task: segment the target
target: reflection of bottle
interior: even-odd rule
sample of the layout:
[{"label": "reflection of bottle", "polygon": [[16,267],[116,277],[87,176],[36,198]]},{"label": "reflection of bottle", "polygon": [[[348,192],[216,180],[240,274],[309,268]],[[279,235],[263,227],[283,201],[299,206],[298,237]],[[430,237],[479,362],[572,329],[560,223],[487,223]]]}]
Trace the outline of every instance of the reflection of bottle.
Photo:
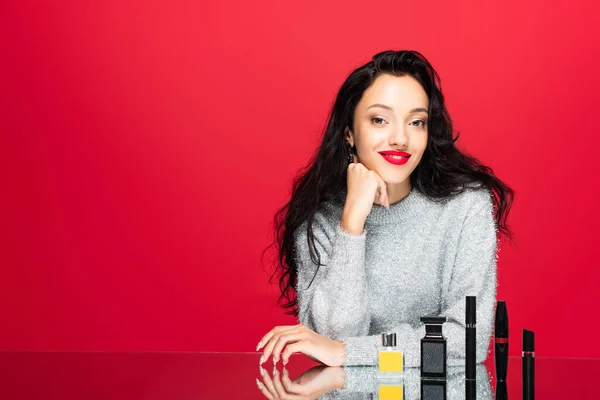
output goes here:
[{"label": "reflection of bottle", "polygon": [[[430,400],[443,399],[447,392],[447,400],[465,400],[465,366],[448,366],[446,380],[420,379],[420,368],[409,368],[407,362],[401,380],[403,387],[403,399],[416,400]],[[344,376],[343,388],[319,399],[337,400],[362,399],[376,400],[380,398],[381,387],[392,380],[383,379],[378,376],[378,367],[376,362],[373,366],[347,366],[343,368]],[[488,370],[484,364],[476,364],[476,400],[494,400],[490,381],[492,369]],[[421,393],[425,394],[424,398]]]},{"label": "reflection of bottle", "polygon": [[405,397],[404,386],[402,382],[396,382],[392,381],[388,382],[382,381],[379,386],[379,391],[377,399],[380,400],[403,400]]},{"label": "reflection of bottle", "polygon": [[396,348],[396,333],[382,333],[381,336],[382,342],[382,346],[379,351],[379,375],[383,378],[394,378],[399,376],[403,373],[404,367],[404,362],[403,353]]},{"label": "reflection of bottle", "polygon": [[421,379],[421,400],[446,400],[446,379]]}]

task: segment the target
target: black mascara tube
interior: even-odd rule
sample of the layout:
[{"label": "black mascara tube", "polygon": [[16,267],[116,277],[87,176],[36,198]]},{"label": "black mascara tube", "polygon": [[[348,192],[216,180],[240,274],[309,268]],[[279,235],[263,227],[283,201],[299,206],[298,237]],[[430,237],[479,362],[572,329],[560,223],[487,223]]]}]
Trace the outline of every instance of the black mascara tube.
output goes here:
[{"label": "black mascara tube", "polygon": [[497,381],[505,381],[507,374],[508,360],[509,340],[508,317],[506,303],[503,301],[498,301],[496,309],[494,331],[495,332],[494,339],[494,354],[496,375]]},{"label": "black mascara tube", "polygon": [[502,381],[497,381],[496,386],[496,393],[495,400],[508,400],[508,392],[506,379]]}]

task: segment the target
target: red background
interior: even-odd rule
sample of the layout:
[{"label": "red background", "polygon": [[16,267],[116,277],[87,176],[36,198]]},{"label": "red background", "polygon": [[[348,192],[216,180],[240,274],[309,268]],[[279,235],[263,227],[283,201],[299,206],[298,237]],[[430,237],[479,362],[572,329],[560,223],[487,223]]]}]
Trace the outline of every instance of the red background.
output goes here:
[{"label": "red background", "polygon": [[599,18],[592,1],[521,2],[510,0],[495,5],[474,1],[412,3],[385,0],[373,3],[312,1],[294,2],[113,1],[9,2],[2,5],[2,90],[2,233],[0,248],[0,350],[159,350],[252,351],[261,335],[274,325],[294,322],[274,305],[278,288],[267,283],[269,266],[261,263],[261,252],[269,242],[273,213],[287,200],[292,176],[308,159],[316,145],[337,89],[350,71],[385,49],[416,49],[423,53],[440,73],[447,102],[465,148],[483,160],[516,190],[516,200],[510,220],[518,245],[502,244],[499,256],[499,297],[508,303],[513,343],[511,355],[519,354],[521,328],[535,330],[537,355],[568,357],[600,357],[600,347],[575,345],[597,313],[599,191],[597,184],[598,112]]}]

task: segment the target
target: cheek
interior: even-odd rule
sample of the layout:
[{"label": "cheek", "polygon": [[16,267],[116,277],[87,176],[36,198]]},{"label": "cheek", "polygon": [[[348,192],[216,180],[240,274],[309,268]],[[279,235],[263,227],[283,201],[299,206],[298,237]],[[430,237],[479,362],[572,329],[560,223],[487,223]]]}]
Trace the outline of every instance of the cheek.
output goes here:
[{"label": "cheek", "polygon": [[355,134],[355,143],[357,147],[365,149],[370,149],[380,141],[378,134],[378,132],[374,131],[369,131],[368,129],[363,129],[360,133]]},{"label": "cheek", "polygon": [[413,139],[412,143],[413,147],[414,150],[422,154],[425,150],[427,146],[427,141],[428,139],[427,134],[422,134],[412,138]]}]

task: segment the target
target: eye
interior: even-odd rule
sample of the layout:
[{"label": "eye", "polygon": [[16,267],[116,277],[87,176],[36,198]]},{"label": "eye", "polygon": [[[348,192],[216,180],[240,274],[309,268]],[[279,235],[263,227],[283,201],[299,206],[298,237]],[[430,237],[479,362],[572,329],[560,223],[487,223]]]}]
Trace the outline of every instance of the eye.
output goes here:
[{"label": "eye", "polygon": [[[373,117],[372,116],[371,121],[376,123],[377,125],[381,125],[386,121],[383,118],[379,117]],[[376,122],[378,121],[381,121],[381,123]]]},{"label": "eye", "polygon": [[419,126],[424,127],[426,125],[426,121],[422,120],[414,120],[416,121],[412,121],[411,124],[416,122],[417,123],[422,123],[422,125],[418,125],[418,124],[415,126]]}]

